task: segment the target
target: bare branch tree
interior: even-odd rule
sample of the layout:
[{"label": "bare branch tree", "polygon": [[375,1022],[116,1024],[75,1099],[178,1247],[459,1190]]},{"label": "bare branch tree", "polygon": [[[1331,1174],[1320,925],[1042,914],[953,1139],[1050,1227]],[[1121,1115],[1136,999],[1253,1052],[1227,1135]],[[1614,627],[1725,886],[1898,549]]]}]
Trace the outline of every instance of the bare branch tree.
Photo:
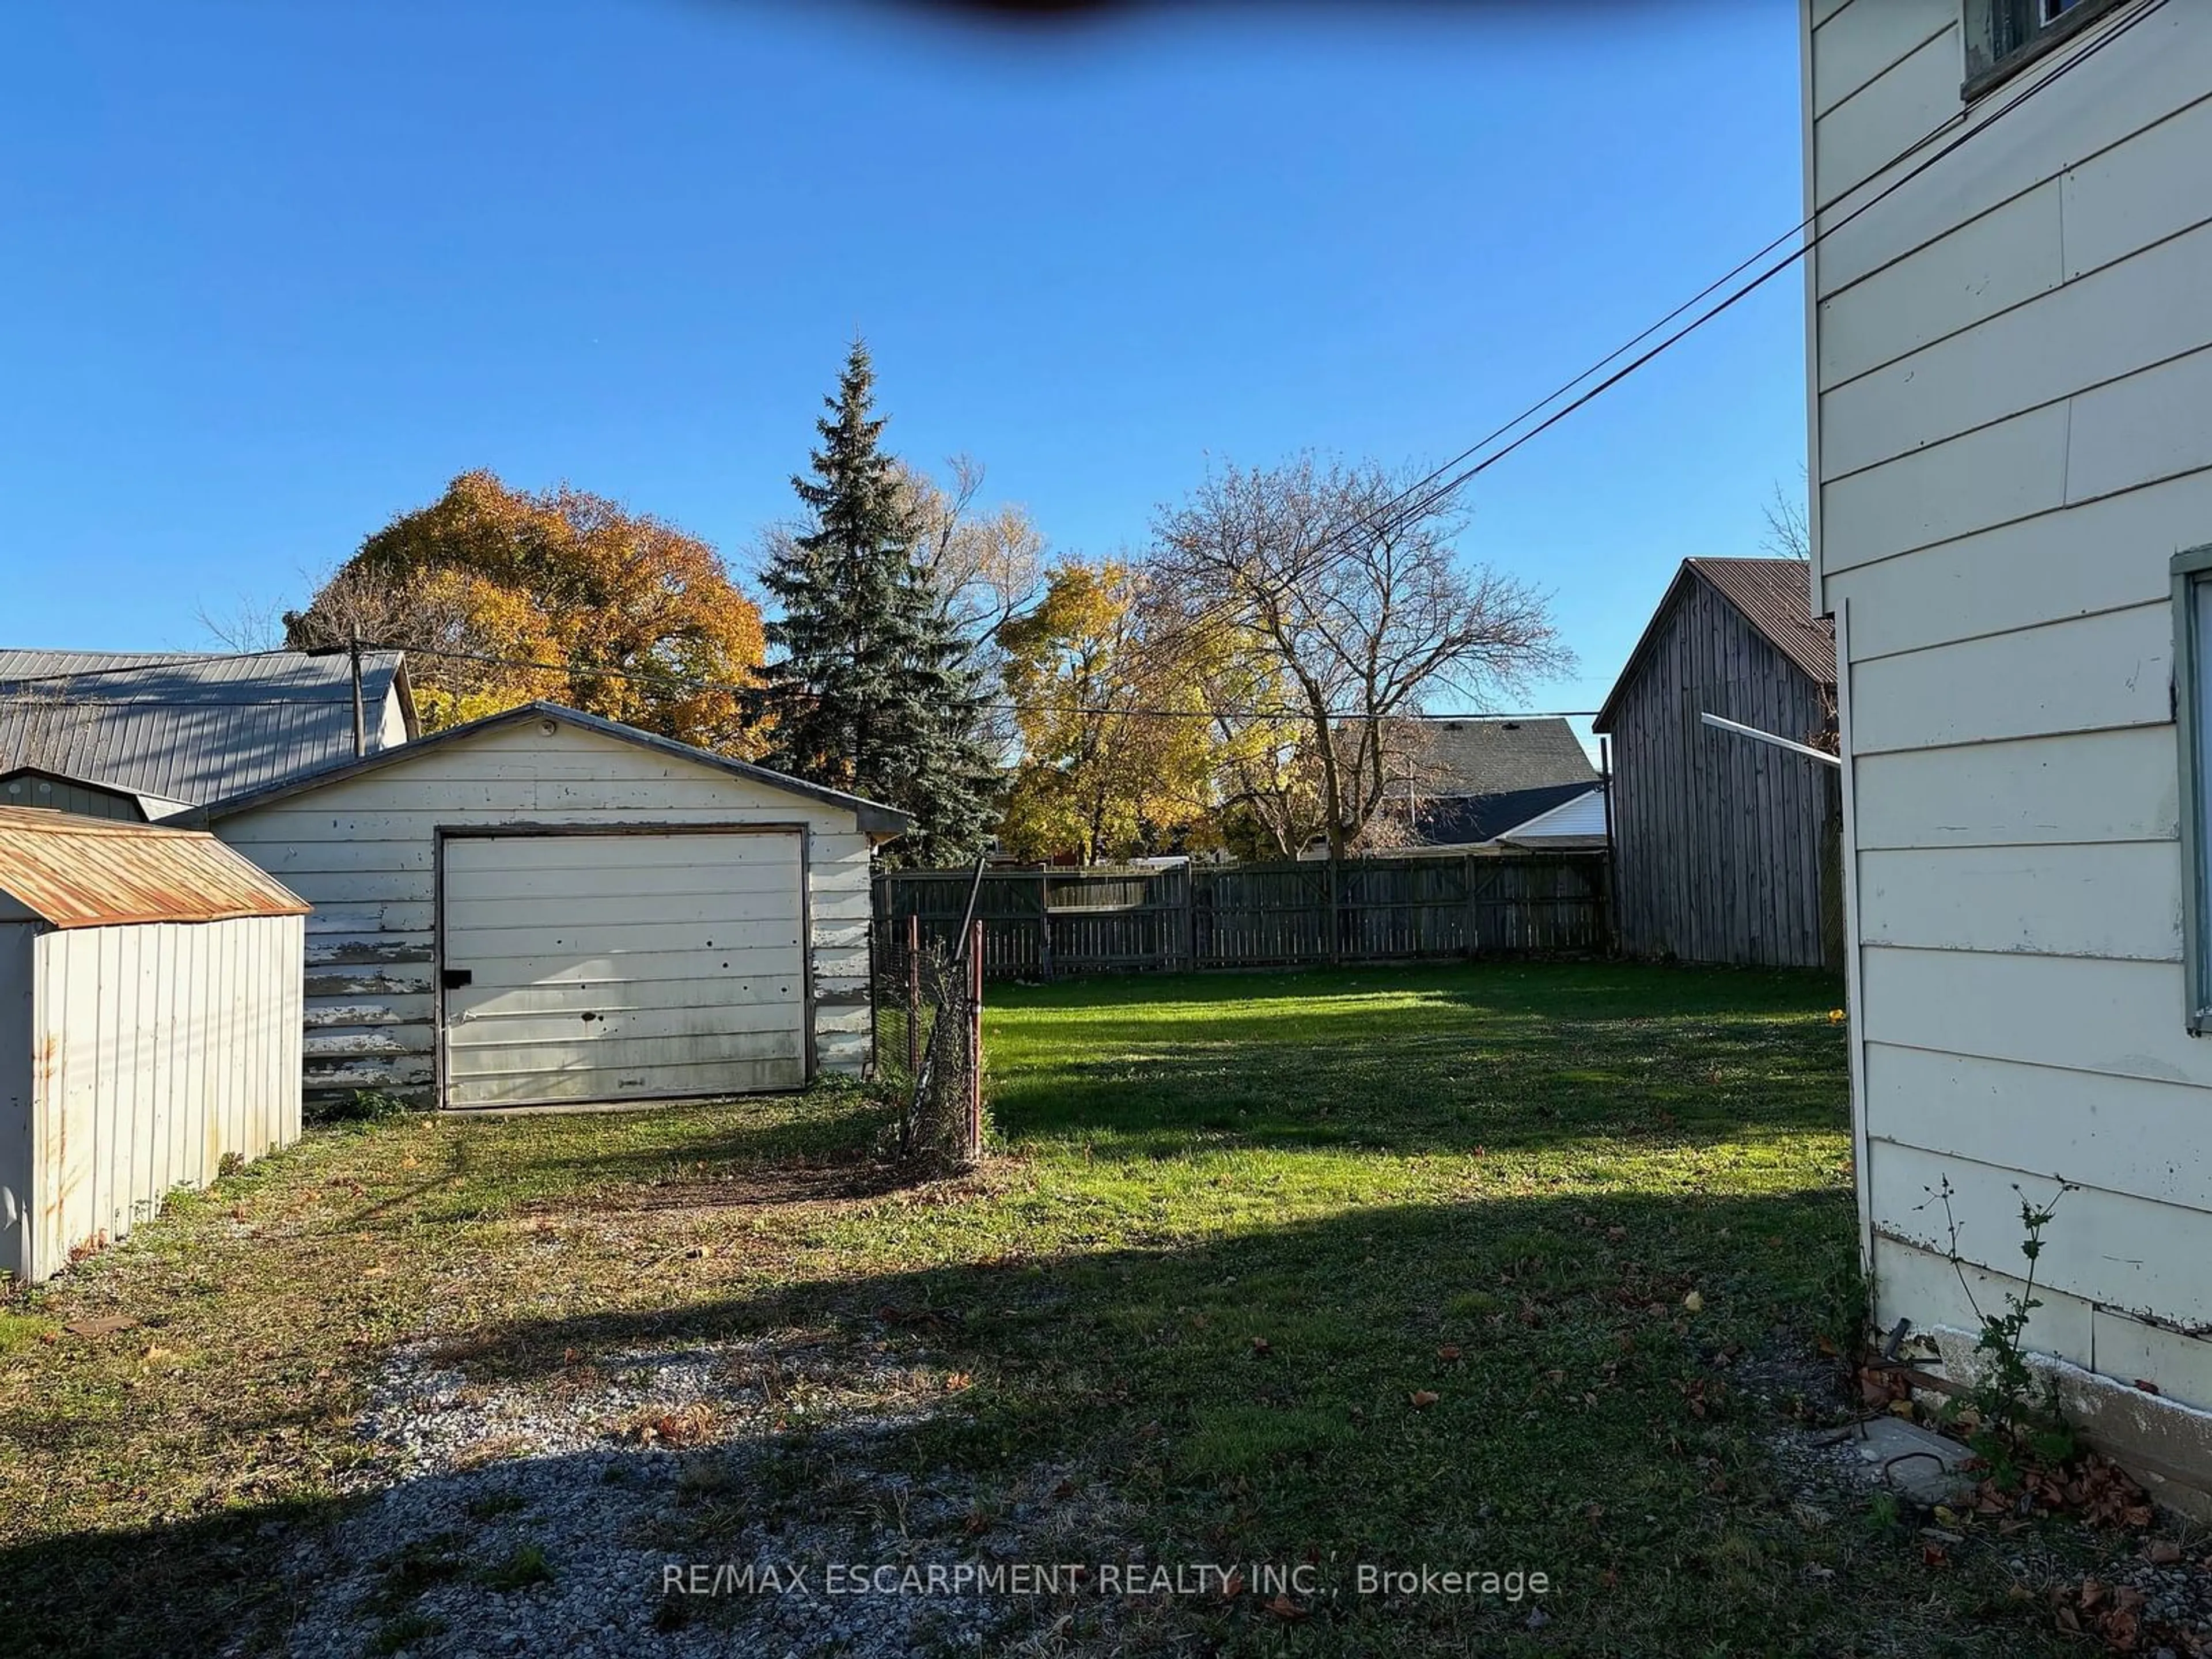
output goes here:
[{"label": "bare branch tree", "polygon": [[1340,857],[1361,840],[1394,793],[1403,798],[1422,763],[1423,735],[1412,720],[1429,696],[1446,689],[1479,702],[1572,662],[1548,616],[1546,597],[1524,583],[1459,557],[1454,544],[1464,518],[1443,502],[1409,509],[1400,501],[1409,481],[1372,464],[1323,465],[1310,456],[1270,470],[1212,474],[1182,506],[1163,511],[1156,523],[1155,568],[1193,627],[1233,628],[1248,635],[1278,669],[1299,722],[1300,763],[1310,775],[1332,856]]},{"label": "bare branch tree", "polygon": [[1809,561],[1811,552],[1807,506],[1803,495],[1791,496],[1778,480],[1773,485],[1771,497],[1763,508],[1765,528],[1759,544],[1771,556]]},{"label": "bare branch tree", "polygon": [[948,481],[943,485],[908,465],[897,464],[895,471],[917,528],[915,546],[963,635],[976,641],[978,658],[988,656],[1000,628],[1033,608],[1042,595],[1047,578],[1046,541],[1024,506],[1008,503],[984,511],[975,505],[986,476],[981,465],[965,454],[947,460]]},{"label": "bare branch tree", "polygon": [[228,613],[217,614],[204,602],[195,605],[194,617],[206,638],[222,649],[241,654],[276,650],[284,646],[284,608],[281,600],[240,596]]}]

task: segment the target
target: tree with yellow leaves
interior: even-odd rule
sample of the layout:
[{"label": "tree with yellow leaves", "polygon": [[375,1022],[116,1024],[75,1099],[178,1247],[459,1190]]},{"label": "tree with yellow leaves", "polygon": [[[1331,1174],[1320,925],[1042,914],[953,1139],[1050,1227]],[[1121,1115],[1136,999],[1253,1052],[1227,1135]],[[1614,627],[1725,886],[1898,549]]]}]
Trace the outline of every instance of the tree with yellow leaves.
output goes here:
[{"label": "tree with yellow leaves", "polygon": [[425,726],[433,730],[544,697],[720,752],[750,756],[755,747],[738,689],[753,683],[764,648],[758,610],[734,586],[719,555],[704,541],[605,498],[564,486],[537,493],[513,489],[486,470],[455,477],[435,503],[398,515],[333,574],[305,611],[285,616],[287,645],[301,650],[343,646],[350,637],[410,652],[410,672]]},{"label": "tree with yellow leaves", "polygon": [[1016,854],[1040,859],[1073,852],[1087,865],[1187,842],[1206,830],[1218,760],[1202,680],[1176,653],[1165,650],[1150,627],[1142,571],[1117,562],[1070,560],[1054,569],[1041,602],[999,629],[1004,680],[1015,712],[1023,750],[1001,828],[1001,842]]}]

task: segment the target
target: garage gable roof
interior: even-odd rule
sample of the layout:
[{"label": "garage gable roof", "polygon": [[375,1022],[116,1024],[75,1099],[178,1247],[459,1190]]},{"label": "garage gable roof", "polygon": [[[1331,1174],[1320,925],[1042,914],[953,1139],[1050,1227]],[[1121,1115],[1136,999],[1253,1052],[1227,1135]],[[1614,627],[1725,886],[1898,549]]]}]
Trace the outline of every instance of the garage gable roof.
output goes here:
[{"label": "garage gable roof", "polygon": [[560,704],[541,701],[526,703],[362,757],[212,803],[194,816],[195,821],[211,822],[391,766],[404,766],[418,757],[489,731],[535,719],[550,719],[782,792],[854,811],[861,831],[888,836],[902,833],[913,825],[913,816],[902,811]]},{"label": "garage gable roof", "polygon": [[0,808],[0,896],[58,929],[159,922],[206,922],[248,917],[304,915],[311,908],[294,893],[204,831],[178,830],[33,808]]}]

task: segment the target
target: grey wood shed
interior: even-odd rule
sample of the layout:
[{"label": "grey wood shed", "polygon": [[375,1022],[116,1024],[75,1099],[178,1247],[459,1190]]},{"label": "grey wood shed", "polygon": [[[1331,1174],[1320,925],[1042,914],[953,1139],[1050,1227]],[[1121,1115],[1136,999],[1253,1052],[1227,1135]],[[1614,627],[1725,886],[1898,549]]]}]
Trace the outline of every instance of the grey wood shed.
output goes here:
[{"label": "grey wood shed", "polygon": [[1804,967],[1841,966],[1842,935],[1838,792],[1834,770],[1805,757],[1709,726],[1699,717],[1709,713],[1800,743],[1825,732],[1832,715],[1836,654],[1830,624],[1811,614],[1808,566],[1792,559],[1692,559],[1683,562],[1593,725],[1611,740],[1613,775],[1611,786],[1619,942],[1627,954],[1702,963]]}]

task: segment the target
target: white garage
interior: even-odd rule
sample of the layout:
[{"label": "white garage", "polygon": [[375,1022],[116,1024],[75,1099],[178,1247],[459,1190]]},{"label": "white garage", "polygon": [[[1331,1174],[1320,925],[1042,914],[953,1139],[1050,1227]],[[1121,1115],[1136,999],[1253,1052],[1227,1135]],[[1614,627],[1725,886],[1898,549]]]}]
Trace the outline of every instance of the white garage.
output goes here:
[{"label": "white garage", "polygon": [[304,1060],[311,1099],[372,1089],[455,1109],[598,1104],[790,1090],[826,1070],[859,1073],[873,1052],[868,933],[872,851],[908,823],[893,810],[556,705],[533,704],[206,809],[216,835],[314,905],[308,927]]}]

